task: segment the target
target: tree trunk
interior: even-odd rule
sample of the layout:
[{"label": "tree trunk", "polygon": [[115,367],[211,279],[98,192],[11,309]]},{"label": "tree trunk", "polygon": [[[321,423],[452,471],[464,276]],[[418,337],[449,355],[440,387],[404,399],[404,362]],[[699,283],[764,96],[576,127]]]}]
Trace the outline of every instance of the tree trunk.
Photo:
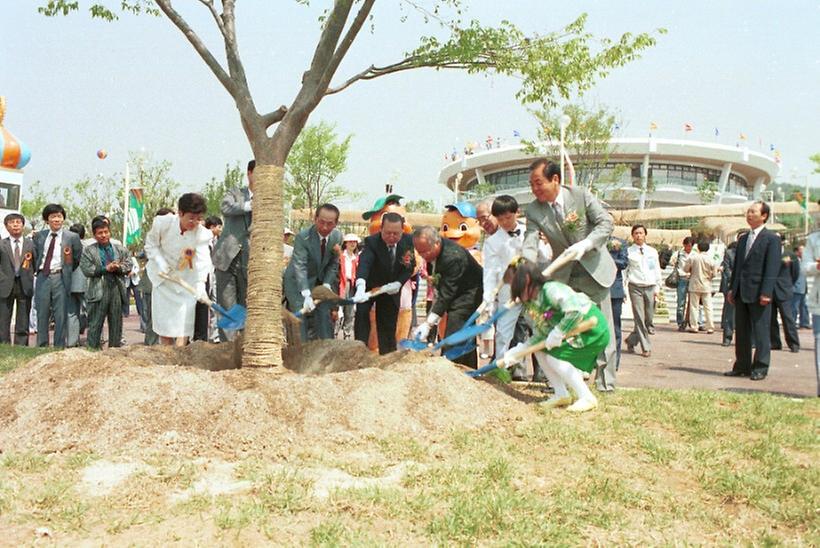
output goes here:
[{"label": "tree trunk", "polygon": [[254,171],[253,217],[251,231],[247,302],[248,312],[245,330],[242,363],[243,367],[265,367],[282,365],[282,349],[285,344],[281,315],[282,289],[282,268],[284,219],[283,200],[284,168],[279,166],[258,164]]}]

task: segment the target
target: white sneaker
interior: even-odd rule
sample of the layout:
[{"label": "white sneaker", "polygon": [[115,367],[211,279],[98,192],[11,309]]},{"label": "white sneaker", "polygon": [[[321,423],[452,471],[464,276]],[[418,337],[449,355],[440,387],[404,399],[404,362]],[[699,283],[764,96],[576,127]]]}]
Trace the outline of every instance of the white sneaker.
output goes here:
[{"label": "white sneaker", "polygon": [[540,402],[538,405],[543,408],[548,409],[570,406],[573,402],[573,398],[569,395],[561,396],[553,395],[547,399]]},{"label": "white sneaker", "polygon": [[596,398],[590,399],[580,399],[568,407],[567,406],[567,411],[575,413],[581,413],[592,410],[596,408],[598,403]]}]

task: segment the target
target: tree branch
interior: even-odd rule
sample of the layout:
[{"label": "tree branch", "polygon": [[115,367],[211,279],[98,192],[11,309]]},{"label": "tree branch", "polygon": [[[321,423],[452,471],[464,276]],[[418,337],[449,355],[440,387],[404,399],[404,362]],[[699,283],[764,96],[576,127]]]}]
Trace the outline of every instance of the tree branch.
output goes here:
[{"label": "tree branch", "polygon": [[221,17],[216,10],[213,0],[197,0],[201,3],[207,7],[211,14],[213,18],[223,37],[226,38],[226,32],[224,24]]},{"label": "tree branch", "polygon": [[261,120],[265,127],[265,129],[281,121],[287,113],[289,111],[285,105],[282,105],[275,111],[270,112],[261,116]]},{"label": "tree branch", "polygon": [[[339,65],[351,46],[369,15],[376,0],[365,0],[358,12],[350,27],[332,57],[326,68],[320,84],[320,90],[326,90]],[[326,91],[322,91],[319,96],[326,95]]]},{"label": "tree branch", "polygon": [[188,24],[184,19],[171,5],[171,0],[155,0],[159,7],[175,26],[177,26],[196,51],[229,93],[234,97],[236,93],[236,87],[234,82],[199,37]]}]

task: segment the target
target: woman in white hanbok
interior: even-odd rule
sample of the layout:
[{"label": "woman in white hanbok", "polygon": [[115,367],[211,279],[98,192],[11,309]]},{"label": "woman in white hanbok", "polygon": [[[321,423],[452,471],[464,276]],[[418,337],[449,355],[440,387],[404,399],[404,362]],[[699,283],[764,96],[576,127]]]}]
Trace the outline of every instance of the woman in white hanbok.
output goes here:
[{"label": "woman in white hanbok", "polygon": [[[177,215],[157,216],[146,239],[145,250],[148,261],[146,271],[153,285],[152,296],[152,314],[153,330],[159,335],[161,344],[183,346],[193,334],[196,301],[208,296],[205,290],[205,281],[212,267],[209,246],[213,234],[200,223],[207,208],[204,198],[200,194],[188,193],[179,198]],[[197,296],[192,295],[180,285],[161,277],[160,273],[176,277],[196,288]]]}]

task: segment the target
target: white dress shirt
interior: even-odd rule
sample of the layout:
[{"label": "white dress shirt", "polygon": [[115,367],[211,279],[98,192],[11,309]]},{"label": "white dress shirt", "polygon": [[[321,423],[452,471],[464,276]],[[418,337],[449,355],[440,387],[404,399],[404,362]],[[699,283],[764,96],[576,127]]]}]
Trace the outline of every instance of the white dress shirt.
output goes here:
[{"label": "white dress shirt", "polygon": [[650,246],[645,244],[641,246],[634,244],[627,249],[628,261],[626,277],[628,283],[641,287],[660,286],[661,282],[661,273],[658,254],[656,250]]}]

